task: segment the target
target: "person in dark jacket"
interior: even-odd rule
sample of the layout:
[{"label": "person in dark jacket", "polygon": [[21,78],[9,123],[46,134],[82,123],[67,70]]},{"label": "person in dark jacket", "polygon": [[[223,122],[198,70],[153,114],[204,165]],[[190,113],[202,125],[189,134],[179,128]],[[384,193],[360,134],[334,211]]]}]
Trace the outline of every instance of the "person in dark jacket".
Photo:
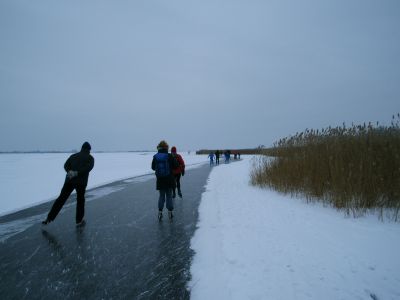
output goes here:
[{"label": "person in dark jacket", "polygon": [[86,141],[82,146],[81,151],[70,156],[64,164],[64,168],[67,173],[63,187],[59,196],[55,201],[46,219],[41,223],[46,225],[54,220],[58,214],[68,198],[75,188],[77,196],[76,219],[76,225],[82,225],[86,222],[84,220],[85,194],[88,181],[89,173],[94,167],[94,158],[90,155],[91,145]]},{"label": "person in dark jacket", "polygon": [[220,152],[218,149],[215,153],[216,161],[216,165],[219,165]]},{"label": "person in dark jacket", "polygon": [[[178,195],[181,199],[182,197],[181,187],[180,180],[181,176],[184,176],[185,172],[185,163],[181,155],[177,153],[177,150],[175,146],[174,145],[171,149],[171,153],[174,157],[178,163],[178,167],[174,168],[173,170],[173,174],[175,178],[176,183],[176,187],[178,191]],[[174,187],[172,198],[175,198],[176,196],[176,190]]]},{"label": "person in dark jacket", "polygon": [[165,201],[168,211],[168,215],[171,220],[173,217],[173,209],[172,192],[175,187],[175,179],[172,170],[178,166],[176,159],[168,152],[169,146],[163,139],[157,146],[158,153],[153,156],[151,167],[156,173],[156,189],[160,192],[158,204],[159,212],[158,217],[160,221],[162,218],[162,213],[164,206]]}]

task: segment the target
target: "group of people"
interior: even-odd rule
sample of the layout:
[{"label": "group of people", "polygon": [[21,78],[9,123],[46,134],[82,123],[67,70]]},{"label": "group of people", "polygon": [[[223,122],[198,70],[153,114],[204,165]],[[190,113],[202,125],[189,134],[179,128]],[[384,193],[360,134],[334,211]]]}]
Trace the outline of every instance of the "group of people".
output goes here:
[{"label": "group of people", "polygon": [[[219,166],[219,162],[220,156],[222,153],[218,150],[214,151],[216,152],[211,152],[208,156],[208,157],[210,161],[210,166],[213,166],[214,164],[214,158],[215,160],[215,164]],[[225,160],[225,163],[229,163],[230,162],[231,152],[230,150],[227,150],[223,152],[223,153]],[[235,152],[234,155],[234,159],[240,159],[240,154],[239,152]]]},{"label": "group of people", "polygon": [[[76,215],[75,219],[77,227],[85,224],[84,216],[85,206],[85,195],[89,174],[94,166],[94,159],[90,152],[92,147],[88,142],[84,142],[81,148],[81,151],[70,156],[66,161],[64,165],[64,169],[66,173],[65,181],[60,194],[53,204],[51,209],[46,218],[41,224],[46,225],[54,220],[73,191],[76,190],[77,198]],[[182,195],[180,180],[185,174],[185,163],[181,155],[177,153],[176,147],[171,147],[171,153],[168,152],[169,146],[166,141],[162,140],[157,147],[157,153],[153,157],[151,167],[155,172],[157,180],[156,183],[156,189],[159,190],[158,209],[158,219],[161,220],[163,216],[163,212],[164,204],[166,204],[169,218],[173,219],[173,211],[174,207],[172,198],[176,198],[176,192],[181,199]]]},{"label": "group of people", "polygon": [[159,208],[158,219],[161,220],[163,216],[164,203],[168,211],[168,216],[171,220],[173,217],[173,210],[174,208],[172,199],[176,197],[176,188],[180,199],[182,196],[180,181],[181,176],[185,176],[185,164],[181,155],[177,153],[176,147],[171,147],[171,153],[168,152],[169,146],[166,141],[162,140],[157,147],[158,153],[153,156],[151,167],[155,172],[157,180],[156,183],[156,188],[159,192],[158,209]]}]

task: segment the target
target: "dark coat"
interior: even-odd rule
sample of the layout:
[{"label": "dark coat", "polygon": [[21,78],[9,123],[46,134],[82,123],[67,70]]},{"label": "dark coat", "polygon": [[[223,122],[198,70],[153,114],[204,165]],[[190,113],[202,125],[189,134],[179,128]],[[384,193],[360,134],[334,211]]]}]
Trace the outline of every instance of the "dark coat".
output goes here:
[{"label": "dark coat", "polygon": [[94,158],[90,154],[90,150],[82,149],[81,151],[70,156],[65,163],[64,166],[65,171],[68,173],[70,170],[78,172],[78,176],[71,179],[69,179],[67,175],[66,180],[71,180],[71,183],[79,185],[83,185],[86,186],[88,182],[89,172],[93,169],[94,165]]},{"label": "dark coat", "polygon": [[[168,153],[168,160],[170,173],[168,176],[162,177],[158,177],[157,175],[156,189],[158,190],[171,188],[172,189],[176,187],[176,184],[175,179],[172,172],[173,169],[179,167],[178,163],[174,157],[165,149],[161,149],[157,151],[160,153]],[[151,166],[152,170],[156,171],[156,160],[154,156],[153,157],[153,158]]]}]

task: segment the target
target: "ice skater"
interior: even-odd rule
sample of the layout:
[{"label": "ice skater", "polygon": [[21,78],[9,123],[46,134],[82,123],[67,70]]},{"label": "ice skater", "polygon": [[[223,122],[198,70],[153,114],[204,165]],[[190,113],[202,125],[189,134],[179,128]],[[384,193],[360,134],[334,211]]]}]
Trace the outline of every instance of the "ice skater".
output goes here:
[{"label": "ice skater", "polygon": [[231,152],[230,150],[226,150],[224,153],[225,159],[225,163],[229,163],[230,162],[230,158]]},{"label": "ice skater", "polygon": [[[181,155],[177,153],[177,150],[175,146],[174,145],[171,149],[171,153],[174,157],[178,163],[178,167],[174,168],[173,170],[173,174],[175,178],[177,191],[178,191],[178,195],[181,199],[182,197],[181,187],[180,180],[181,176],[184,176],[185,172],[185,163]],[[174,187],[172,198],[175,198],[176,196],[176,190]]]},{"label": "ice skater", "polygon": [[172,170],[178,167],[178,163],[172,154],[168,153],[169,146],[166,141],[162,140],[157,147],[158,153],[153,156],[151,167],[155,172],[156,178],[156,189],[159,190],[159,196],[158,207],[159,211],[158,215],[158,219],[161,220],[163,216],[163,210],[165,201],[168,211],[168,216],[172,221],[173,215],[173,209],[174,209],[172,197],[172,192],[176,185]]},{"label": "ice skater", "polygon": [[210,160],[210,166],[214,165],[214,159],[215,155],[212,151],[208,156],[208,157]]},{"label": "ice skater", "polygon": [[220,152],[218,149],[215,153],[216,165],[219,165],[220,153]]},{"label": "ice skater", "polygon": [[94,168],[94,158],[90,154],[91,146],[88,142],[84,142],[81,148],[81,151],[70,156],[64,164],[64,168],[67,173],[60,195],[55,201],[46,219],[41,224],[46,225],[54,220],[73,191],[76,190],[77,200],[75,225],[80,226],[85,224],[84,216],[85,204],[85,193],[88,181],[89,173]]}]

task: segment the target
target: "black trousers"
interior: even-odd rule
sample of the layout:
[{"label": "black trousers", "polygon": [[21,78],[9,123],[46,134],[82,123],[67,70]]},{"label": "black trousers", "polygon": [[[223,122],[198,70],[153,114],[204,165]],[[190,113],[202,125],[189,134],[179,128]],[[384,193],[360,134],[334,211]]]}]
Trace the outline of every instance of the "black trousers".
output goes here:
[{"label": "black trousers", "polygon": [[[178,190],[178,193],[181,192],[181,187],[180,183],[181,173],[180,173],[176,175],[174,175],[176,183],[176,186]],[[175,187],[173,190],[173,195],[177,194],[175,192]]]},{"label": "black trousers", "polygon": [[55,201],[48,215],[48,219],[52,221],[54,220],[69,197],[75,188],[77,195],[76,220],[76,224],[82,221],[84,216],[85,200],[85,196],[86,186],[78,183],[73,183],[70,181],[66,180],[59,196]]}]

